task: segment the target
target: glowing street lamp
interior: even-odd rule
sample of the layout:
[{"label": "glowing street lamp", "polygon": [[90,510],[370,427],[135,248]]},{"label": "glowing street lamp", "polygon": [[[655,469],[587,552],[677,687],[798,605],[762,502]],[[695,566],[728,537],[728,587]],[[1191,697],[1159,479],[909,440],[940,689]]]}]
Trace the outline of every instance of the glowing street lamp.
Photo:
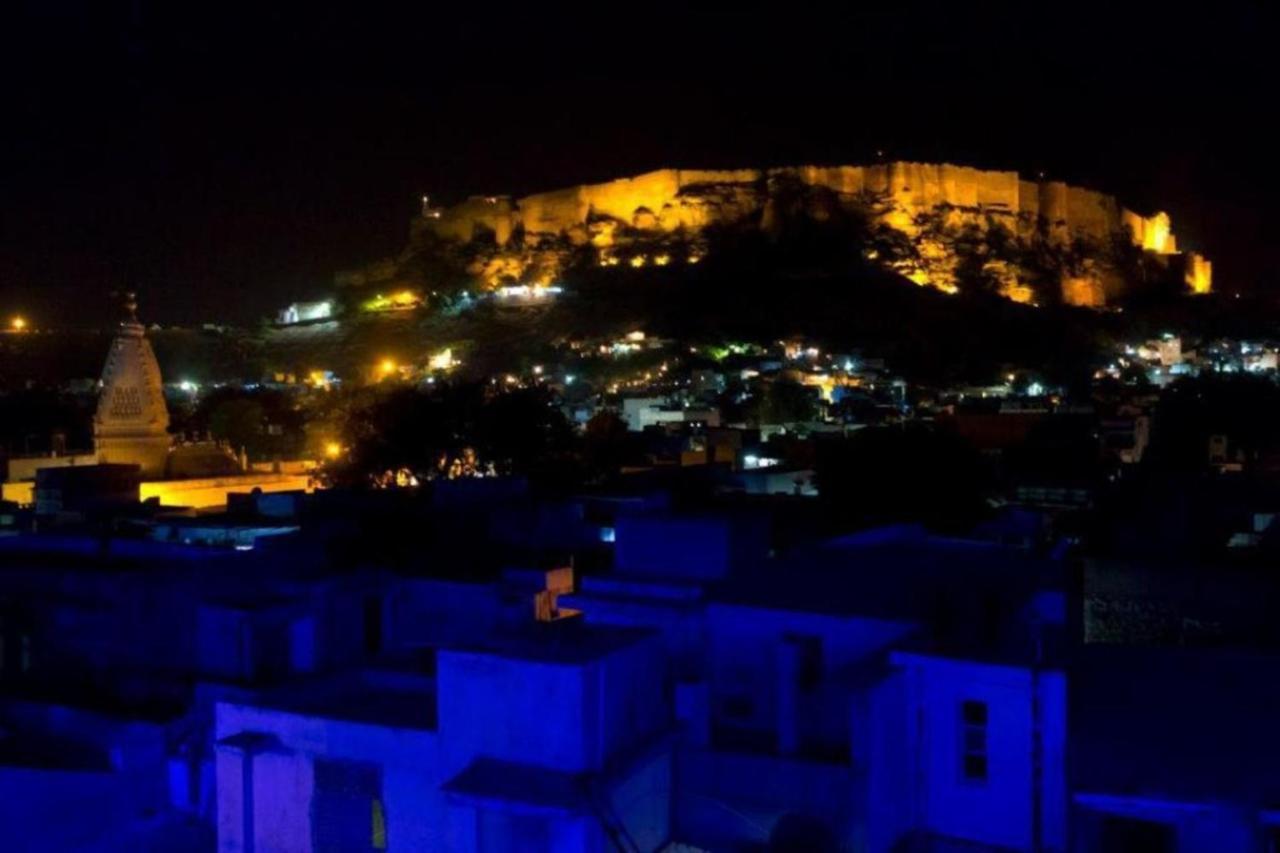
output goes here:
[{"label": "glowing street lamp", "polygon": [[397,363],[392,359],[386,358],[382,360],[378,366],[378,372],[383,377],[387,377],[393,374],[397,371]]},{"label": "glowing street lamp", "polygon": [[25,318],[19,315],[12,318],[10,324],[10,328],[15,332],[21,332],[26,330],[28,324]]},{"label": "glowing street lamp", "polygon": [[330,441],[326,443],[324,450],[326,456],[331,459],[336,459],[341,455],[342,449],[341,445],[337,442]]}]

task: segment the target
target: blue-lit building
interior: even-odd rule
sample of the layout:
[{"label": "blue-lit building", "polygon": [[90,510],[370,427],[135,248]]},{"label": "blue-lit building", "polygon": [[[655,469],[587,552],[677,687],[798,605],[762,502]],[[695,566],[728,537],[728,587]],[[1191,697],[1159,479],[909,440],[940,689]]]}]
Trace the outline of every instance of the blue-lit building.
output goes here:
[{"label": "blue-lit building", "polygon": [[[546,500],[504,483],[440,492],[431,503],[390,496],[315,495],[280,518],[246,508],[222,518],[133,520],[127,530],[21,534],[0,539],[0,783],[14,849],[287,851],[406,850],[686,851],[756,849],[887,851],[1269,850],[1278,820],[1273,672],[1280,659],[1219,651],[1080,646],[1080,605],[1070,562],[1044,547],[1042,527],[1026,513],[955,540],[903,525],[827,539],[776,530],[766,507],[750,502],[686,511],[657,493]],[[227,529],[235,536],[201,535],[185,545],[181,531]]]}]

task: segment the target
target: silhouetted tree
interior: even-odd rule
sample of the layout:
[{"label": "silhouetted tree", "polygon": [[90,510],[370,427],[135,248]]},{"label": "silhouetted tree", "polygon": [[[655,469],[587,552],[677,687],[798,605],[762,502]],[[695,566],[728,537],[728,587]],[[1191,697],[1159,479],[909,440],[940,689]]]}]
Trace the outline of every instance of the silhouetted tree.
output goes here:
[{"label": "silhouetted tree", "polygon": [[767,424],[783,424],[810,421],[817,415],[816,395],[812,389],[792,381],[779,379],[774,381],[760,384],[744,410],[749,422],[756,425]]},{"label": "silhouetted tree", "polygon": [[584,465],[593,476],[606,476],[616,473],[626,461],[630,450],[630,433],[626,421],[615,412],[608,409],[602,409],[587,422],[584,433],[583,446]]},{"label": "silhouetted tree", "polygon": [[988,478],[976,451],[953,433],[922,426],[866,428],[846,439],[821,442],[818,447],[816,471],[821,497],[832,518],[855,524],[871,524],[914,520],[938,527],[965,528],[984,513]]},{"label": "silhouetted tree", "polygon": [[1174,472],[1193,472],[1203,470],[1207,467],[1210,437],[1217,435],[1225,437],[1233,453],[1239,452],[1241,462],[1251,462],[1264,452],[1275,451],[1280,445],[1275,426],[1280,420],[1280,389],[1269,379],[1245,375],[1188,378],[1180,380],[1165,390],[1154,413],[1150,446],[1144,457],[1144,466],[1151,469]]},{"label": "silhouetted tree", "polygon": [[436,478],[491,474],[540,474],[549,466],[569,464],[569,454],[573,449],[573,431],[543,389],[524,389],[507,392],[492,392],[488,385],[470,384],[432,389],[398,388],[350,411],[343,427],[343,444],[349,449],[343,459],[328,468],[332,481],[345,484],[403,484]]}]

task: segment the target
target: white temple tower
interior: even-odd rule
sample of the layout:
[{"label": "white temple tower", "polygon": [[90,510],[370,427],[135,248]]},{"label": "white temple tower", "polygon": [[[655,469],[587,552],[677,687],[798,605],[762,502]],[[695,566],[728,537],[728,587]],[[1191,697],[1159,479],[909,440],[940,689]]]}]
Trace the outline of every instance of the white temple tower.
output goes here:
[{"label": "white temple tower", "polygon": [[101,378],[101,389],[94,421],[95,450],[100,463],[139,464],[143,479],[163,477],[172,440],[168,432],[169,418],[164,398],[161,373],[152,348],[136,315],[137,304],[134,294],[129,293],[125,305],[127,315],[113,341]]}]

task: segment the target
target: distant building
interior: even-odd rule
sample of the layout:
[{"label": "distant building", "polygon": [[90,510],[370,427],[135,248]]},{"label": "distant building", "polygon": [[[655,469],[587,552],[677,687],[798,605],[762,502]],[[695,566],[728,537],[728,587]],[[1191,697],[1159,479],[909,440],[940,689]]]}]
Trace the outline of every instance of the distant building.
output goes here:
[{"label": "distant building", "polygon": [[642,431],[651,426],[667,424],[691,424],[709,427],[719,427],[721,423],[720,411],[716,408],[709,406],[690,407],[670,404],[664,397],[638,397],[623,399],[623,417],[627,422],[629,431]]},{"label": "distant building", "polygon": [[293,325],[301,323],[316,322],[332,319],[334,315],[332,302],[328,300],[309,302],[296,302],[281,310],[277,317],[277,323],[281,325]]}]

